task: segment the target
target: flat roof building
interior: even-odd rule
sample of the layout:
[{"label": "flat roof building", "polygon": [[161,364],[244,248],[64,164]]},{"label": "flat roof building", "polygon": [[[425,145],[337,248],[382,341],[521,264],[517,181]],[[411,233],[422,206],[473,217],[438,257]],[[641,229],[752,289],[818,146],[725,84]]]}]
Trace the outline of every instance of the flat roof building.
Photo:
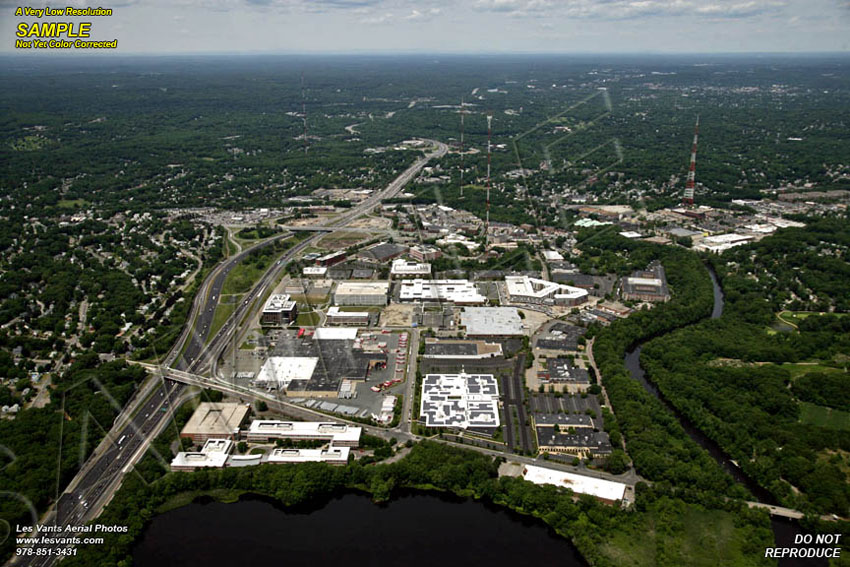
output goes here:
[{"label": "flat roof building", "polygon": [[431,280],[416,279],[401,282],[400,301],[443,301],[463,305],[475,305],[487,303],[487,298],[479,292],[475,285],[468,280]]},{"label": "flat roof building", "polygon": [[283,440],[302,441],[315,440],[329,442],[336,446],[357,447],[363,428],[342,423],[326,422],[309,422],[266,420],[254,420],[245,433],[245,438],[252,442],[269,442],[279,439]]},{"label": "flat roof building", "polygon": [[171,471],[190,471],[202,468],[219,468],[224,467],[233,448],[233,442],[228,439],[208,439],[200,452],[180,452],[175,456],[170,465]]},{"label": "flat roof building", "polygon": [[269,298],[264,306],[260,319],[261,326],[285,326],[295,321],[297,317],[297,303],[291,300],[291,296],[287,294],[272,294]]},{"label": "flat roof building", "polygon": [[260,387],[281,390],[287,389],[291,382],[298,380],[308,381],[312,376],[319,360],[317,357],[297,357],[271,356],[264,363],[254,381],[256,385]]},{"label": "flat roof building", "polygon": [[320,257],[315,260],[316,265],[320,266],[329,267],[339,263],[345,260],[347,256],[344,251],[338,251],[336,252],[332,252]]},{"label": "flat roof building", "polygon": [[325,327],[320,327],[316,329],[313,337],[315,341],[354,341],[357,337],[357,329],[344,329]]},{"label": "flat roof building", "polygon": [[442,256],[442,252],[438,248],[427,245],[417,245],[411,247],[408,252],[410,257],[419,262],[424,262],[434,260]]},{"label": "flat roof building", "polygon": [[731,248],[749,243],[755,240],[754,235],[745,235],[733,233],[704,237],[699,243],[694,245],[694,250],[701,250],[719,254]]},{"label": "flat roof building", "polygon": [[587,301],[588,294],[587,290],[527,276],[506,276],[505,281],[510,301],[521,303],[570,305],[577,305]]},{"label": "flat roof building", "polygon": [[382,306],[388,304],[389,282],[341,282],[338,286],[334,295],[334,305],[359,305]]},{"label": "flat roof building", "polygon": [[427,263],[418,263],[399,258],[392,262],[391,271],[391,275],[402,277],[426,276],[431,273],[431,264]]},{"label": "flat roof building", "polygon": [[665,302],[670,299],[670,295],[667,283],[664,269],[660,262],[657,261],[650,264],[646,270],[636,271],[630,276],[622,278],[622,296],[624,300],[658,302]]},{"label": "flat roof building", "polygon": [[381,242],[359,252],[358,256],[365,259],[370,259],[379,262],[387,262],[400,256],[408,251],[409,247],[385,242]]},{"label": "flat roof building", "polygon": [[322,462],[338,466],[347,464],[350,453],[350,447],[333,447],[322,449],[303,449],[281,448],[274,449],[269,455],[266,462],[274,464],[294,464],[308,462]]},{"label": "flat roof building", "polygon": [[549,484],[572,490],[575,494],[587,494],[609,503],[623,500],[627,485],[618,482],[546,468],[534,465],[525,465],[522,475],[524,479],[535,484]]},{"label": "flat roof building", "polygon": [[424,418],[427,427],[451,427],[463,429],[472,428],[494,428],[500,425],[498,382],[492,374],[462,374],[429,374],[424,377],[422,384],[420,415]]},{"label": "flat roof building", "polygon": [[468,307],[463,310],[460,325],[465,328],[467,337],[506,337],[521,336],[525,334],[525,327],[517,309],[513,307]]},{"label": "flat roof building", "polygon": [[371,318],[371,313],[367,311],[362,312],[348,311],[341,311],[339,307],[335,306],[329,308],[327,312],[327,324],[332,325],[337,325],[361,327],[365,327],[369,326]]},{"label": "flat roof building", "polygon": [[553,453],[572,455],[581,458],[611,455],[612,449],[608,434],[604,432],[585,427],[577,427],[573,425],[565,427],[554,426],[540,426],[536,427],[539,451]]},{"label": "flat roof building", "polygon": [[302,275],[309,277],[325,277],[327,273],[328,268],[324,266],[305,266],[302,271]]},{"label": "flat roof building", "polygon": [[483,341],[465,340],[440,339],[436,338],[426,338],[424,358],[443,359],[469,359],[473,360],[498,357],[503,355],[502,346],[498,343],[488,343]]},{"label": "flat roof building", "polygon": [[201,402],[182,430],[180,436],[191,439],[194,443],[203,443],[210,439],[234,439],[238,437],[239,430],[247,419],[251,406],[236,403],[210,402]]},{"label": "flat roof building", "polygon": [[541,349],[565,351],[576,351],[578,347],[578,339],[586,333],[585,328],[558,322],[552,325],[545,334],[541,334],[538,338],[535,346]]},{"label": "flat roof building", "polygon": [[585,369],[579,368],[573,365],[566,358],[551,358],[547,360],[547,366],[546,371],[539,374],[540,382],[547,383],[555,383],[566,384],[573,387],[574,391],[584,391],[589,387],[590,383],[589,372]]}]

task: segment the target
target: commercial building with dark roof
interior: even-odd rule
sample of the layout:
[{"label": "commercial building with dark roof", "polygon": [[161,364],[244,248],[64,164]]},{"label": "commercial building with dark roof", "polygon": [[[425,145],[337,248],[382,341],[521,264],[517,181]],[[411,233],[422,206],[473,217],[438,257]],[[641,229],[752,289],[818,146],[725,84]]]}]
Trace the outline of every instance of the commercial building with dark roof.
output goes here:
[{"label": "commercial building with dark roof", "polygon": [[613,450],[607,433],[594,431],[589,428],[573,428],[574,433],[566,433],[557,427],[539,426],[536,429],[539,451],[544,452],[572,455],[580,458],[609,456]]},{"label": "commercial building with dark roof", "polygon": [[550,327],[546,333],[541,335],[537,340],[536,347],[542,349],[566,351],[576,351],[578,346],[578,339],[586,333],[586,329],[564,323],[556,323]]},{"label": "commercial building with dark roof", "polygon": [[360,251],[357,255],[361,258],[374,260],[381,263],[390,261],[400,256],[408,251],[408,247],[401,245],[383,242]]},{"label": "commercial building with dark roof", "polygon": [[631,276],[624,277],[622,281],[622,296],[624,300],[637,301],[660,302],[665,302],[670,299],[670,295],[663,266],[658,262],[652,262],[647,269],[634,272]]}]

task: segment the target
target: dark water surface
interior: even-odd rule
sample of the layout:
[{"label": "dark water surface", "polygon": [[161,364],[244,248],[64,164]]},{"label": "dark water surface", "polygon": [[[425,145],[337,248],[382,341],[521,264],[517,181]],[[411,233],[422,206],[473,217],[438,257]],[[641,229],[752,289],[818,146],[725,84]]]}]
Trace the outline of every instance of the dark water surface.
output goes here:
[{"label": "dark water surface", "polygon": [[561,567],[584,567],[586,563],[568,540],[562,538],[540,521],[483,503],[427,494],[406,495],[385,505],[375,505],[366,495],[346,494],[308,512],[295,512],[260,498],[244,499],[232,504],[197,502],[154,517],[133,553],[136,567],[247,567],[275,565],[322,567],[396,566],[421,567],[473,565],[551,565]]}]

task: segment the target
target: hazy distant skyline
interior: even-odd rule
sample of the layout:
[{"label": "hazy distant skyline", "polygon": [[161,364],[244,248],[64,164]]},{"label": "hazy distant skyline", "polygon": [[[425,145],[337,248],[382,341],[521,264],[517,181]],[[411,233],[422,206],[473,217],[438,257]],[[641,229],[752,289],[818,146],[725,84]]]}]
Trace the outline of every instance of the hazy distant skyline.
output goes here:
[{"label": "hazy distant skyline", "polygon": [[113,17],[43,19],[47,21],[92,21],[92,40],[119,39],[119,53],[324,52],[432,52],[477,53],[483,52],[660,53],[801,52],[850,51],[850,0],[563,0],[472,0],[468,2],[445,0],[121,0],[90,3],[77,0],[23,4],[0,0],[0,27],[5,37],[2,53],[21,52],[14,49],[15,27],[21,21],[32,23],[38,19],[14,16],[16,6],[90,6],[114,9]]}]

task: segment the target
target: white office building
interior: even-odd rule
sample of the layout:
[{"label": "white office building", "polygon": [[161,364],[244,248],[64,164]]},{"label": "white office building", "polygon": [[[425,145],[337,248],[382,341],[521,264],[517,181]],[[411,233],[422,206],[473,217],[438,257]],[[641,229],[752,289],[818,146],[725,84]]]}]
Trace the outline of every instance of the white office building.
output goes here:
[{"label": "white office building", "polygon": [[424,377],[422,384],[420,415],[425,418],[426,427],[480,428],[494,428],[500,425],[498,383],[493,375],[473,374],[460,373],[462,374],[429,374]]},{"label": "white office building", "polygon": [[431,273],[431,263],[419,263],[410,261],[403,259],[397,259],[393,261],[391,268],[391,275],[399,277],[405,277],[426,276]]},{"label": "white office building", "polygon": [[401,282],[400,301],[444,301],[464,305],[478,305],[487,303],[487,297],[481,294],[473,283],[468,280],[430,280],[416,279],[408,281]]},{"label": "white office building", "polygon": [[350,453],[350,447],[332,447],[325,449],[304,449],[278,448],[271,451],[266,462],[274,464],[293,464],[309,462],[322,462],[334,465],[343,465],[347,464]]},{"label": "white office building", "polygon": [[200,452],[179,452],[172,461],[170,466],[172,471],[189,471],[204,468],[219,468],[224,467],[233,448],[233,442],[228,439],[208,439],[205,443]]},{"label": "white office building", "polygon": [[283,440],[288,439],[294,441],[317,440],[329,442],[336,446],[355,447],[359,445],[362,428],[333,422],[307,422],[268,420],[254,420],[245,434],[247,440],[253,442],[267,442],[279,439]]},{"label": "white office building", "polygon": [[587,301],[588,291],[583,289],[527,276],[506,276],[505,281],[508,295],[511,302],[520,303],[525,303],[567,305],[577,305]]}]

